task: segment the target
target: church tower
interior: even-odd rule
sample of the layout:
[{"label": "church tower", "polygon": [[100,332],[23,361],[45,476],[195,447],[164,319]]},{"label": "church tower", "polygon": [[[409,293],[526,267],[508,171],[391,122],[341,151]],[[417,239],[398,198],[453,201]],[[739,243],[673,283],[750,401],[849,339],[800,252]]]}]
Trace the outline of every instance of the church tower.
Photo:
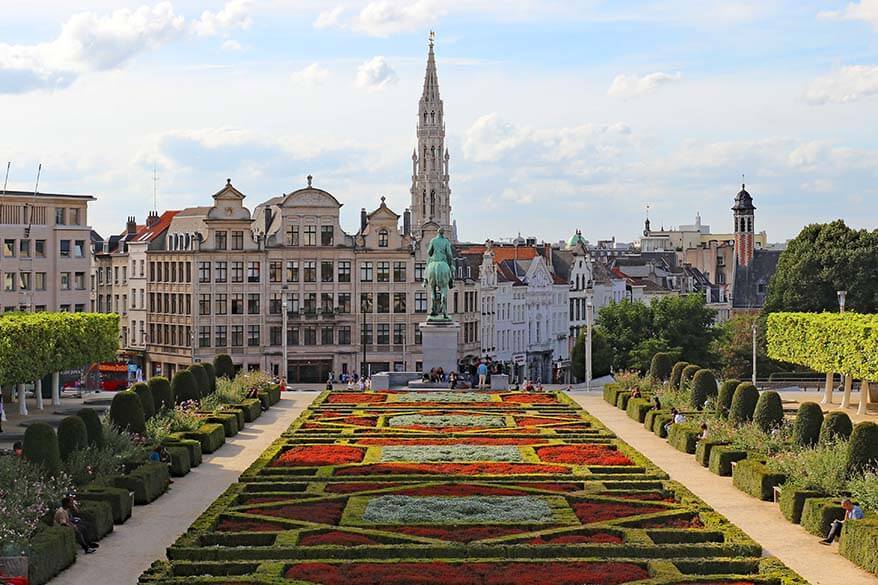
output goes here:
[{"label": "church tower", "polygon": [[735,203],[732,209],[734,220],[735,253],[737,264],[744,267],[748,266],[754,257],[755,233],[755,208],[753,204],[751,195],[746,191],[744,183],[742,188],[735,198]]},{"label": "church tower", "polygon": [[416,236],[420,237],[423,225],[431,221],[446,229],[446,238],[456,241],[455,227],[451,220],[451,212],[449,178],[449,153],[445,146],[445,131],[443,103],[440,97],[434,52],[434,33],[430,32],[429,49],[422,95],[419,101],[417,131],[417,146],[412,155],[413,168],[411,194],[411,204],[413,231]]}]

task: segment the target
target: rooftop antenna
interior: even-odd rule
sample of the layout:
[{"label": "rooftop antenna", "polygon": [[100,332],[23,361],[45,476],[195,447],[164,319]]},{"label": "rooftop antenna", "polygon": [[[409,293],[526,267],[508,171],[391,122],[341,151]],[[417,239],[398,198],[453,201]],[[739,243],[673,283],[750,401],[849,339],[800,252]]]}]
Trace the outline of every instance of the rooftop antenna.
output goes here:
[{"label": "rooftop antenna", "polygon": [[29,238],[32,226],[33,214],[33,209],[35,209],[36,198],[38,191],[38,187],[41,173],[41,169],[42,165],[39,162],[32,202],[29,206],[31,209],[30,213],[28,213],[28,225],[24,231],[24,235],[25,239]]},{"label": "rooftop antenna", "polygon": [[153,175],[154,189],[153,197],[154,201],[153,209],[157,214],[157,184],[158,180],[157,175],[157,168],[155,160],[154,163],[154,171]]},{"label": "rooftop antenna", "polygon": [[5,196],[7,191],[7,187],[9,174],[11,165],[11,161],[8,161],[5,176],[3,188],[3,195]]}]

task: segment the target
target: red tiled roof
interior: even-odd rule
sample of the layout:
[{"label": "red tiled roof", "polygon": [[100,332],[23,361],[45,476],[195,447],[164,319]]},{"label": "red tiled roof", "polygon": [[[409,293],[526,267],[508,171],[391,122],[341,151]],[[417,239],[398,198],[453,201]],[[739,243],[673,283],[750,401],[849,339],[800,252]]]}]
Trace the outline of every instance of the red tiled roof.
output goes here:
[{"label": "red tiled roof", "polygon": [[167,230],[172,220],[180,211],[178,210],[171,210],[163,212],[157,222],[148,228],[138,233],[137,237],[133,240],[141,242],[147,242],[152,241]]},{"label": "red tiled roof", "polygon": [[[531,260],[539,254],[535,246],[499,246],[495,245],[492,249],[496,263],[508,260]],[[487,249],[485,245],[470,245],[460,248],[461,254],[483,254]]]}]

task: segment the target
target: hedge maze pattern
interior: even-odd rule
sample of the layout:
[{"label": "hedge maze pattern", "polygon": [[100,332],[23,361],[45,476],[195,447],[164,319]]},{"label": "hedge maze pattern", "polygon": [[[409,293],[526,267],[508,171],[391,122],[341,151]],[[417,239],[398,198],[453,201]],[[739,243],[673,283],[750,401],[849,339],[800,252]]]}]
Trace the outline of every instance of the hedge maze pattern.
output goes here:
[{"label": "hedge maze pattern", "polygon": [[553,585],[667,585],[769,584],[800,583],[794,574],[773,559],[760,559],[761,547],[620,440],[561,393],[487,392],[335,392],[322,393],[305,413],[167,551],[169,561],[157,561],[139,580],[145,584],[229,584],[340,585],[344,584]]}]

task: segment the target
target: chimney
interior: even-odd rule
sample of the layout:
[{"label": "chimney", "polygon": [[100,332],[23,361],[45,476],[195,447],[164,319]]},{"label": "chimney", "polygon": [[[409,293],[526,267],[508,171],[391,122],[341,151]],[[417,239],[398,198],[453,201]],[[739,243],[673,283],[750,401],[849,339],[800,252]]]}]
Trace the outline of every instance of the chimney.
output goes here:
[{"label": "chimney", "polygon": [[127,219],[126,231],[129,236],[136,234],[137,228],[136,222],[134,216],[129,216]]},{"label": "chimney", "polygon": [[411,212],[409,208],[406,208],[403,214],[403,233],[406,235],[411,235]]},{"label": "chimney", "polygon": [[367,216],[367,212],[365,208],[361,208],[360,217],[360,231],[362,234],[365,230],[368,221]]},{"label": "chimney", "polygon": [[158,223],[159,219],[158,213],[154,210],[149,212],[146,222],[147,227],[151,227]]}]

